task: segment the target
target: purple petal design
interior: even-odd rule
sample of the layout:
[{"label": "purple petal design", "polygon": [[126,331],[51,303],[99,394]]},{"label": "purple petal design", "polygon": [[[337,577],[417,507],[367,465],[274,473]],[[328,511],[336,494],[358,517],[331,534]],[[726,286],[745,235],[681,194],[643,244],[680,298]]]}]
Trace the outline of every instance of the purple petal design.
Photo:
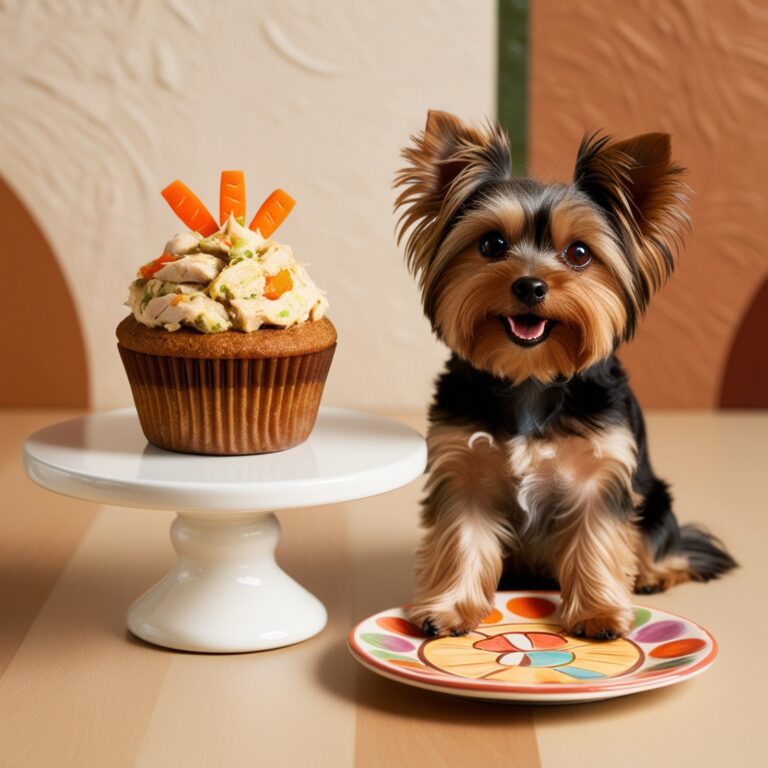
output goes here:
[{"label": "purple petal design", "polygon": [[671,640],[677,638],[685,632],[686,628],[685,624],[676,620],[664,620],[645,625],[634,633],[630,638],[637,642],[644,643],[656,643]]},{"label": "purple petal design", "polygon": [[401,637],[376,633],[365,633],[360,635],[361,639],[368,644],[388,651],[401,652],[414,650],[415,646],[410,642]]}]

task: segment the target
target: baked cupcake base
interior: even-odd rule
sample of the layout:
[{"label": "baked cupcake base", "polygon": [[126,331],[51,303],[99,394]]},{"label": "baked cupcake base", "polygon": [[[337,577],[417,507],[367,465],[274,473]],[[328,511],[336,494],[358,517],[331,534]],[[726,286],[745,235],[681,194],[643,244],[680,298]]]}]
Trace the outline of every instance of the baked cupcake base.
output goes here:
[{"label": "baked cupcake base", "polygon": [[162,329],[148,328],[129,316],[117,326],[118,348],[128,376],[142,429],[148,440],[158,447],[179,452],[219,455],[237,455],[272,452],[287,449],[306,440],[314,426],[324,386],[336,346],[336,330],[327,318],[297,325],[287,329],[261,329],[253,333],[228,332],[205,335],[185,329],[170,333]]}]

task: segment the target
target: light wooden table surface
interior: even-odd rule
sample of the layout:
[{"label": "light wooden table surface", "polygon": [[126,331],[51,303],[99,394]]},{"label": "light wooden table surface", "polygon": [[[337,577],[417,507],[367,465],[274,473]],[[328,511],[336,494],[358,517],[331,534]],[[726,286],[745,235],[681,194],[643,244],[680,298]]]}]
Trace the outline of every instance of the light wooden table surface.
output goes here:
[{"label": "light wooden table surface", "polygon": [[[686,584],[668,593],[638,600],[690,617],[712,630],[721,647],[716,666],[696,679],[671,688],[595,704],[532,708],[464,701],[402,686],[359,668],[346,651],[345,638],[350,625],[369,614],[410,600],[421,480],[383,497],[282,515],[285,532],[277,556],[284,568],[321,598],[329,609],[329,624],[320,636],[292,648],[242,655],[202,655],[161,650],[134,639],[125,629],[124,616],[131,601],[161,576],[174,560],[167,530],[173,513],[99,506],[54,495],[33,485],[23,474],[20,458],[22,441],[34,430],[74,414],[63,411],[0,411],[0,765],[14,768],[75,766],[79,768],[237,766],[461,766],[606,766],[654,768],[677,766],[767,765],[768,666],[760,646],[768,636],[766,610],[768,518],[763,485],[768,473],[768,414],[650,413],[649,418],[651,455],[658,472],[673,483],[679,518],[706,523],[723,538],[743,567],[723,580],[706,585]],[[421,417],[400,415],[401,420],[423,429]]]}]

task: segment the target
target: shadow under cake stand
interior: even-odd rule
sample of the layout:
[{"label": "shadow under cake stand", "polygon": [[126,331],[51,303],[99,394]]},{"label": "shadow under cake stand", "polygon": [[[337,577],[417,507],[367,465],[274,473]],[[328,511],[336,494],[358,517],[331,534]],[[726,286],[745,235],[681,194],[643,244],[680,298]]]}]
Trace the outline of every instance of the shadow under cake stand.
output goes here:
[{"label": "shadow under cake stand", "polygon": [[281,528],[273,511],[361,499],[396,489],[419,477],[426,465],[426,445],[421,435],[411,428],[388,419],[344,409],[321,408],[310,439],[293,449],[273,454],[223,457],[172,453],[147,443],[133,408],[88,415],[45,428],[29,438],[24,445],[24,467],[30,479],[56,493],[105,504],[177,511],[170,535],[178,557],[172,570],[128,609],[127,621],[130,632],[151,643],[181,650],[212,652],[243,652],[283,647],[312,637],[324,628],[328,616],[322,603],[278,567],[274,555]]}]

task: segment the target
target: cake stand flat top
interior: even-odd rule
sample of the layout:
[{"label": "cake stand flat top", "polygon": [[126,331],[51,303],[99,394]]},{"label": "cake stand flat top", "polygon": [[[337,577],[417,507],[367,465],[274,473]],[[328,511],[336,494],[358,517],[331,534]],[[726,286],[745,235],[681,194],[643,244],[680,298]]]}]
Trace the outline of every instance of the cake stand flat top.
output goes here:
[{"label": "cake stand flat top", "polygon": [[162,450],[148,443],[141,430],[134,408],[92,414],[44,428],[30,437],[24,445],[24,466],[31,479],[51,491],[100,503],[182,511],[266,511],[341,502],[381,494],[404,485],[418,477],[426,466],[426,445],[422,436],[411,428],[390,419],[346,409],[321,407],[313,432],[306,442],[289,450],[270,454],[225,457],[182,454]]}]

